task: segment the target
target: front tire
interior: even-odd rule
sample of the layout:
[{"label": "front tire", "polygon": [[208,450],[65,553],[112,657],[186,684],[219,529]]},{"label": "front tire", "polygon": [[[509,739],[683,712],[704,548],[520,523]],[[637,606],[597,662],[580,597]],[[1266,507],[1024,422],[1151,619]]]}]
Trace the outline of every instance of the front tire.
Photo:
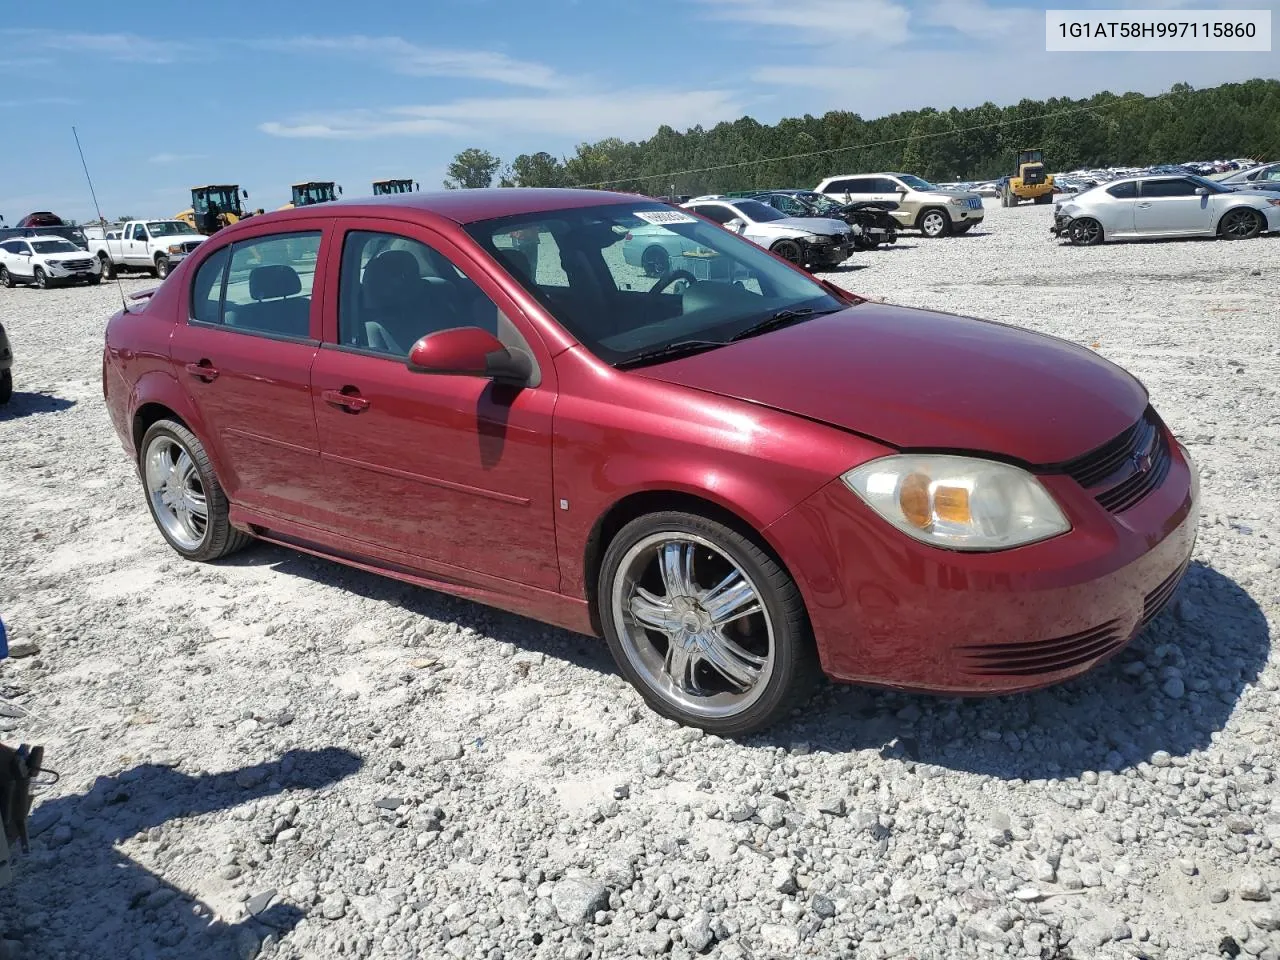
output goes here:
[{"label": "front tire", "polygon": [[34,270],[34,281],[36,286],[41,289],[47,289],[51,286],[48,276],[42,268],[37,267]]},{"label": "front tire", "polygon": [[770,248],[772,252],[794,265],[804,267],[804,256],[801,246],[794,240],[785,239],[777,242]]},{"label": "front tire", "polygon": [[154,273],[157,279],[163,280],[168,276],[170,269],[170,263],[168,257],[163,255],[158,255],[155,259]]},{"label": "front tire", "polygon": [[1237,208],[1227,212],[1221,219],[1218,232],[1221,238],[1231,240],[1256,238],[1264,228],[1263,218],[1256,211],[1246,208]]},{"label": "front tire", "polygon": [[243,548],[253,539],[232,527],[229,521],[229,504],[201,442],[191,431],[177,421],[159,420],[147,430],[140,445],[139,468],[149,510],[159,530],[173,549],[186,558],[199,561],[217,560]]},{"label": "front tire", "polygon": [[947,236],[952,231],[952,225],[949,215],[943,210],[939,208],[930,208],[922,212],[919,218],[918,226],[924,236],[933,239]]},{"label": "front tire", "polygon": [[1071,222],[1068,228],[1068,237],[1071,243],[1076,246],[1091,246],[1101,244],[1105,238],[1102,226],[1098,221],[1092,218],[1081,218]]},{"label": "front tire", "polygon": [[0,404],[7,404],[13,395],[13,380],[11,368],[0,372]]},{"label": "front tire", "polygon": [[724,737],[744,735],[776,723],[810,692],[816,673],[816,658],[810,626],[799,591],[791,577],[756,541],[723,524],[695,514],[672,511],[643,516],[626,525],[611,542],[603,560],[598,585],[599,614],[609,646],[621,672],[656,713]]}]

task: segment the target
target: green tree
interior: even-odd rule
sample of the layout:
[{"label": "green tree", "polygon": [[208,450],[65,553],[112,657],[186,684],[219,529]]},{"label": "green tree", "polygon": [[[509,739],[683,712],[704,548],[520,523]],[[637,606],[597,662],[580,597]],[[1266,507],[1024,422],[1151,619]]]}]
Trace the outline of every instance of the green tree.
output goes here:
[{"label": "green tree", "polygon": [[457,154],[447,169],[447,176],[444,181],[444,186],[448,189],[482,188],[491,186],[495,175],[501,164],[499,158],[484,150],[477,148],[467,148]]},{"label": "green tree", "polygon": [[534,154],[521,154],[516,157],[509,168],[509,175],[513,185],[523,187],[559,187],[564,185],[566,180],[564,165],[557,158],[546,152],[539,152]]}]

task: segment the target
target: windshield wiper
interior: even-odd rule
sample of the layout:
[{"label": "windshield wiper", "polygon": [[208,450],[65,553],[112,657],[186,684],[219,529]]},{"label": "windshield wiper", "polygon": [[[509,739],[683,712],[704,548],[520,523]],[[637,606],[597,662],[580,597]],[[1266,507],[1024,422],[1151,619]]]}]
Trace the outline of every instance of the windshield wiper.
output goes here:
[{"label": "windshield wiper", "polygon": [[667,359],[694,354],[726,345],[728,341],[689,339],[674,342],[665,346],[642,352],[615,364],[616,368],[623,369],[633,366],[662,359]]},{"label": "windshield wiper", "polygon": [[737,341],[766,332],[815,315],[837,312],[836,310],[828,310],[818,311],[811,307],[780,310],[740,331],[730,338],[731,342]]}]

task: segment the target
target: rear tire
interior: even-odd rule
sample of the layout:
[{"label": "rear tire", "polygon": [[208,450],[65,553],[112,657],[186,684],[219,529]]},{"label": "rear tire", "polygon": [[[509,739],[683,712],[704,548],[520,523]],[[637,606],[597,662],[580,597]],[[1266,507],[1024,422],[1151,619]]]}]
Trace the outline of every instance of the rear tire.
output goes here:
[{"label": "rear tire", "polygon": [[1053,197],[1052,193],[1048,193],[1035,198],[1035,203],[1041,205],[1050,203]]},{"label": "rear tire", "polygon": [[[819,669],[808,617],[794,580],[755,540],[719,522],[694,514],[669,510],[640,517],[626,525],[610,543],[601,566],[598,585],[598,613],[610,648],[621,672],[656,713],[721,736],[741,736],[777,723],[810,693]],[[712,662],[727,665],[724,673]]]},{"label": "rear tire", "polygon": [[8,403],[12,396],[13,390],[13,380],[11,368],[0,372],[0,404],[4,404]]},{"label": "rear tire", "polygon": [[1237,208],[1226,212],[1221,219],[1218,230],[1219,236],[1224,239],[1231,240],[1255,238],[1261,233],[1265,226],[1262,216],[1254,210],[1246,208]]},{"label": "rear tire", "polygon": [[950,217],[944,209],[934,207],[926,209],[919,215],[917,225],[923,235],[931,239],[941,238],[951,234],[953,226]]},{"label": "rear tire", "polygon": [[147,504],[158,529],[172,548],[187,559],[206,562],[220,559],[242,549],[253,540],[251,536],[232,527],[229,521],[229,504],[200,440],[182,424],[171,420],[159,420],[147,430],[140,445],[138,464]]},{"label": "rear tire", "polygon": [[100,255],[101,271],[100,275],[102,279],[112,279],[115,273],[115,268],[113,263],[107,255]]},{"label": "rear tire", "polygon": [[0,286],[7,288],[12,288],[16,285],[14,279],[5,266],[0,265]]}]

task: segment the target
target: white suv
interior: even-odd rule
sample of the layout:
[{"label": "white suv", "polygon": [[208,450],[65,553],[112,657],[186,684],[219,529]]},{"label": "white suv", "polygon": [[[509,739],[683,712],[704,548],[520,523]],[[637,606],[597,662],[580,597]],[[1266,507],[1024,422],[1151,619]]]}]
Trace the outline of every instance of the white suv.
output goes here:
[{"label": "white suv", "polygon": [[101,266],[92,255],[64,238],[56,236],[35,236],[9,239],[0,243],[0,286],[12,287],[19,283],[31,283],[42,289],[58,284],[84,281],[92,285],[101,282]]},{"label": "white suv", "polygon": [[904,228],[918,229],[927,237],[933,238],[966,232],[985,218],[982,196],[972,190],[942,189],[912,174],[896,173],[876,173],[827,177],[814,190],[842,203],[872,200],[897,202],[898,207],[890,213]]}]

